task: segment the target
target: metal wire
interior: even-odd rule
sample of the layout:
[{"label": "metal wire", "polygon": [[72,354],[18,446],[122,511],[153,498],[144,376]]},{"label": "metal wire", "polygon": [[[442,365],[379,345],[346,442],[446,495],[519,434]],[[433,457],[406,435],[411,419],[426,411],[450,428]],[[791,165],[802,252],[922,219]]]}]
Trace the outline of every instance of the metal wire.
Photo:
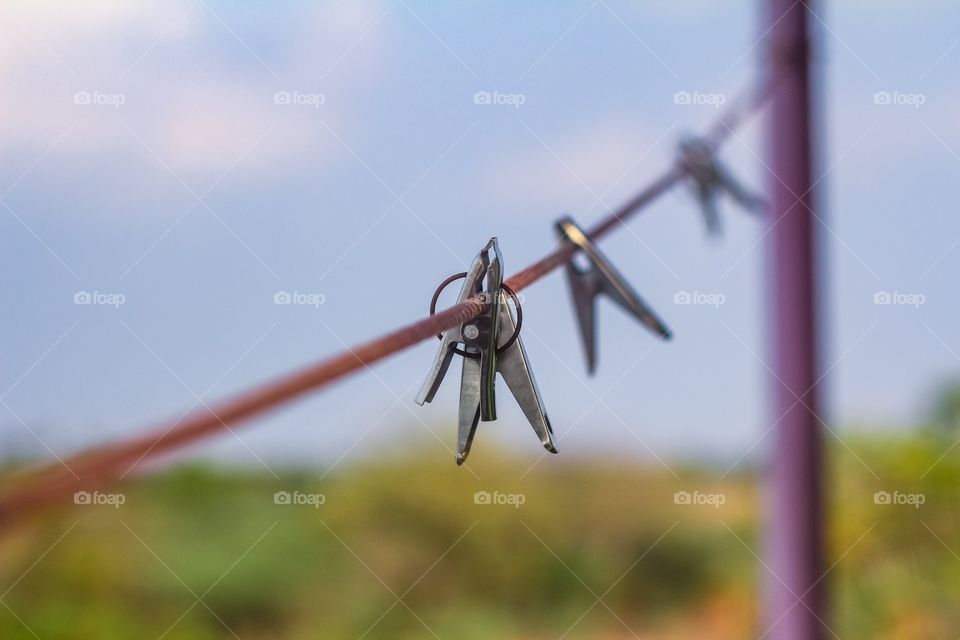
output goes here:
[{"label": "metal wire", "polygon": [[[134,438],[104,445],[11,479],[13,486],[0,494],[0,526],[82,489],[87,489],[124,478],[145,461],[170,452],[286,404],[308,392],[320,390],[334,382],[474,317],[483,311],[480,301],[468,300],[356,346],[289,375],[246,391],[211,408],[205,407],[176,422],[159,425]],[[683,168],[675,163],[671,168],[619,208],[609,214],[586,232],[589,238],[597,240],[625,222],[685,177]],[[758,88],[733,104],[711,129],[706,139],[718,147],[731,132],[768,100],[783,75],[775,74],[761,82]],[[570,260],[575,250],[575,246],[566,243],[506,280],[508,286],[518,292]]]}]

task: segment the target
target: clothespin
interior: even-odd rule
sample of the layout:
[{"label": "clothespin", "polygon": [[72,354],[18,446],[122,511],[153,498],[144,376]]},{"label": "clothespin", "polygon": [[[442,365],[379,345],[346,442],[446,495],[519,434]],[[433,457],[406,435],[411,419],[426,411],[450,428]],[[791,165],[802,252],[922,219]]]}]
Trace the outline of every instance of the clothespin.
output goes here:
[{"label": "clothespin", "polygon": [[679,155],[679,163],[692,181],[695,194],[699,201],[709,234],[718,235],[722,229],[717,204],[717,195],[724,190],[739,204],[749,212],[758,212],[763,206],[763,200],[743,187],[717,158],[715,146],[705,139],[694,137],[687,137],[680,142],[678,151]]},{"label": "clothespin", "polygon": [[[462,464],[468,456],[479,421],[496,420],[496,373],[502,376],[545,448],[552,453],[556,453],[552,428],[548,419],[519,334],[522,323],[522,314],[517,297],[502,281],[503,263],[498,243],[494,236],[476,257],[467,272],[461,275],[465,280],[458,297],[458,303],[474,298],[484,301],[485,309],[482,314],[459,326],[450,329],[440,335],[441,343],[433,365],[416,400],[419,405],[432,401],[451,363],[454,354],[460,354],[463,359],[458,423],[457,464]],[[513,298],[517,309],[516,321],[506,299],[508,294]],[[453,280],[456,276],[444,282],[441,288]],[[439,293],[439,288],[434,297],[434,305]]]},{"label": "clothespin", "polygon": [[579,252],[586,256],[590,263],[588,268],[584,269],[577,266],[572,258],[565,266],[586,357],[588,373],[594,374],[596,362],[596,298],[601,294],[605,294],[631,314],[650,330],[662,338],[670,340],[672,333],[643,300],[627,283],[609,261],[590,240],[582,229],[567,215],[556,222],[557,233],[564,241],[574,244]]}]

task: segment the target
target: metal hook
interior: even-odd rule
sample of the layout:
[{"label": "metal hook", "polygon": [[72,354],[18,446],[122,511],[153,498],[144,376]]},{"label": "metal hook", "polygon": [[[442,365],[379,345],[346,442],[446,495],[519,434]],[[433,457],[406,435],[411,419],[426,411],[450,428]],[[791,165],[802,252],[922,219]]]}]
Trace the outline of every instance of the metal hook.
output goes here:
[{"label": "metal hook", "polygon": [[758,212],[764,207],[764,201],[741,185],[718,159],[714,146],[706,138],[688,137],[681,140],[678,149],[679,163],[691,180],[695,194],[700,203],[702,213],[709,234],[718,235],[722,229],[717,203],[718,194],[724,190],[742,207],[749,212]]},{"label": "metal hook", "polygon": [[580,269],[572,259],[566,264],[566,271],[586,357],[588,373],[593,374],[596,366],[596,298],[604,293],[638,320],[642,324],[661,338],[669,339],[673,336],[670,331],[654,312],[630,286],[609,261],[590,240],[582,229],[567,215],[555,222],[558,235],[565,241],[571,243],[589,259],[590,265],[588,269]]}]

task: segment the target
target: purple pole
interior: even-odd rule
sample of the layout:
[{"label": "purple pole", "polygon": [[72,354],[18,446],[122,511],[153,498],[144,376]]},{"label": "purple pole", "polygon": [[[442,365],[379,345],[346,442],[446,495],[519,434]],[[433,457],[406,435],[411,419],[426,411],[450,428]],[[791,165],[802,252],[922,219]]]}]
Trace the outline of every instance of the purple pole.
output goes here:
[{"label": "purple pole", "polygon": [[812,135],[807,4],[793,0],[766,0],[768,25],[773,25],[769,35],[769,72],[784,74],[770,105],[768,138],[770,166],[769,190],[772,207],[769,232],[768,253],[771,366],[771,406],[775,437],[770,470],[766,538],[769,572],[766,576],[763,626],[771,640],[820,640],[826,636],[823,582],[822,435],[818,418],[817,300],[815,195],[812,174]]}]

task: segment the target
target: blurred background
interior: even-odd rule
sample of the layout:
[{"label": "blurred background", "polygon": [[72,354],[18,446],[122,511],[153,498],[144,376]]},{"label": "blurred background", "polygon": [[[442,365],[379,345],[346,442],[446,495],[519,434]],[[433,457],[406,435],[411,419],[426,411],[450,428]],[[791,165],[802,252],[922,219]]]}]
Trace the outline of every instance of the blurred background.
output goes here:
[{"label": "blurred background", "polygon": [[[75,4],[5,0],[0,5],[0,274],[9,303],[1,308],[0,455],[9,471],[142,431],[424,315],[435,284],[464,267],[491,235],[498,235],[511,274],[554,247],[552,220],[566,212],[589,226],[664,170],[683,134],[701,132],[759,75],[760,4],[702,0],[551,3],[376,1],[253,3],[106,0]],[[546,457],[514,402],[501,401],[499,421],[482,425],[467,466],[454,466],[456,374],[426,408],[412,402],[437,345],[425,342],[334,388],[150,467],[149,474],[53,511],[0,537],[0,629],[4,638],[582,638],[760,637],[763,472],[770,439],[762,222],[723,202],[724,236],[709,238],[691,192],[675,188],[601,247],[676,333],[672,343],[657,342],[614,306],[600,303],[599,373],[587,378],[563,276],[558,271],[524,292],[524,341],[559,439],[560,455]],[[827,423],[831,631],[843,638],[954,638],[960,628],[960,534],[955,507],[960,466],[960,331],[955,286],[960,226],[952,196],[960,159],[956,74],[960,51],[960,17],[950,2],[844,0],[813,5],[819,102],[824,417]],[[769,181],[762,116],[729,139],[722,156],[744,184],[761,192]]]}]

